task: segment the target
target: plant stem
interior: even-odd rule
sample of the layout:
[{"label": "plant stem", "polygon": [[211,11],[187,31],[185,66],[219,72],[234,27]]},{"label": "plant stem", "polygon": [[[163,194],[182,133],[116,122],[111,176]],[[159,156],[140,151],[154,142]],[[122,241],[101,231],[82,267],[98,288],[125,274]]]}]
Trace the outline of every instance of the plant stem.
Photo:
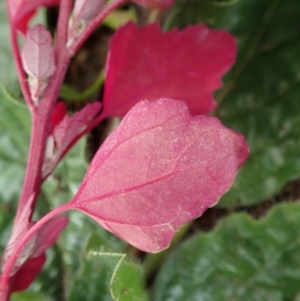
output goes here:
[{"label": "plant stem", "polygon": [[0,279],[0,301],[4,300],[6,300],[2,297],[7,295],[7,290],[9,290],[9,280],[11,272],[15,265],[19,255],[25,245],[32,236],[34,234],[44,225],[51,219],[55,216],[66,211],[73,209],[71,204],[70,203],[66,203],[51,211],[46,215],[34,224],[24,236],[14,250],[13,254],[11,256],[7,262],[6,261],[5,267]]},{"label": "plant stem", "polygon": [[61,0],[59,12],[59,14],[57,26],[57,32],[55,48],[56,56],[57,58],[59,55],[60,50],[65,48],[67,40],[68,30],[68,24],[71,13],[73,6],[73,0]]},{"label": "plant stem", "polygon": [[81,35],[70,48],[70,51],[72,55],[77,52],[84,42],[91,34],[96,28],[107,16],[107,15],[120,6],[128,2],[128,0],[116,0],[111,3],[110,3],[98,14]]},{"label": "plant stem", "polygon": [[[59,89],[64,78],[70,58],[68,53],[65,49],[60,52],[59,60],[57,64],[57,69],[52,79],[51,79],[42,99],[36,108],[32,111],[32,127],[29,152],[22,192],[17,211],[15,222],[16,224],[18,222],[18,218],[23,210],[24,206],[32,195],[34,195],[33,208],[35,207],[36,199],[39,193],[43,179],[41,177],[41,171],[43,162],[46,143],[50,128],[50,121],[52,113],[59,91]],[[33,211],[32,209],[31,216]]]}]

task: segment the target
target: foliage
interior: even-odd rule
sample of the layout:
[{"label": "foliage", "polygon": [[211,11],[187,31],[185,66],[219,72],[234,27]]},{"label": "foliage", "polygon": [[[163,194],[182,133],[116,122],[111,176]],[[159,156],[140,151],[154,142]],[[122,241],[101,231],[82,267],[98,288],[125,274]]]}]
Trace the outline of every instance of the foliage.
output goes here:
[{"label": "foliage", "polygon": [[[252,210],[265,208],[264,202],[270,199],[286,201],[275,196],[287,183],[300,176],[299,145],[299,96],[300,60],[299,27],[300,4],[296,0],[280,1],[239,0],[135,0],[125,19],[138,20],[140,27],[131,22],[118,28],[110,40],[105,72],[100,70],[94,84],[83,92],[62,82],[70,60],[87,38],[110,12],[125,14],[114,10],[129,1],[122,0],[106,1],[76,0],[74,10],[70,0],[8,0],[0,3],[0,58],[1,68],[0,113],[0,252],[2,256],[0,283],[0,301],[46,300],[153,300],[157,301],[202,300],[300,300],[298,252],[300,204],[287,203],[276,205],[261,219],[255,220],[248,214]],[[81,138],[98,124],[113,116],[125,117],[120,125],[105,141],[88,167],[83,154],[85,141]],[[41,7],[59,5],[60,13],[55,35],[51,35],[43,25],[31,26],[31,19]],[[219,205],[230,214],[207,233],[193,221],[221,198]],[[70,114],[67,99],[81,100],[87,97],[97,99]],[[237,171],[248,155],[248,149],[242,134],[251,149],[249,158],[234,180]],[[158,252],[167,247],[175,234],[171,247],[156,255],[139,251]],[[223,77],[233,64],[236,56],[235,43],[238,47],[236,62],[232,69]],[[104,94],[91,95],[103,87]],[[55,216],[74,209],[66,215]],[[155,20],[157,24],[145,25]],[[19,49],[18,39],[23,41]],[[22,93],[17,85],[19,79]],[[46,248],[47,260],[44,265]]]}]

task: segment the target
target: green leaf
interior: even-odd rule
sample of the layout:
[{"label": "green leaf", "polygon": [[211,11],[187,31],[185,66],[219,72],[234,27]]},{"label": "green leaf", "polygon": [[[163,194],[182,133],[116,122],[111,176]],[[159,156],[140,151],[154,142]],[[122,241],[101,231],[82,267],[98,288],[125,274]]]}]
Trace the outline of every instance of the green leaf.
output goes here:
[{"label": "green leaf", "polygon": [[[210,5],[212,18],[210,24],[218,28],[223,28],[228,30],[237,37],[238,53],[238,59],[236,64],[227,76],[223,87],[216,96],[220,104],[216,114],[225,125],[245,135],[251,150],[249,159],[242,169],[229,193],[222,198],[220,204],[224,206],[233,205],[252,205],[272,197],[289,181],[300,177],[300,137],[299,133],[300,117],[300,25],[299,21],[300,9],[300,2],[296,0],[280,1],[241,0],[226,7],[213,7],[211,1],[199,1],[187,0],[178,2],[182,11],[175,15],[172,22],[173,27],[177,22],[181,26],[187,25],[190,19],[193,23],[202,21],[201,16],[201,5]],[[220,44],[220,55],[222,55],[222,48]],[[206,19],[210,14],[206,13]]]},{"label": "green leaf", "polygon": [[113,276],[111,280],[111,293],[114,301],[139,301],[148,300],[147,294],[144,289],[143,276],[143,272],[142,268],[138,264],[131,262],[124,261],[120,257],[120,260],[114,271]]},{"label": "green leaf", "polygon": [[0,42],[1,40],[0,47],[0,81],[4,83],[5,87],[12,93],[19,96],[20,92],[17,75],[14,62],[12,55],[10,44],[10,31],[9,24],[7,16],[6,7],[5,1],[0,1]]},{"label": "green leaf", "polygon": [[0,91],[0,155],[0,199],[6,203],[17,199],[20,193],[23,181],[23,178],[27,156],[29,142],[30,120],[29,112],[25,106],[21,104],[6,98],[1,90]]},{"label": "green leaf", "polygon": [[54,300],[50,298],[41,293],[35,292],[30,292],[26,291],[24,292],[18,293],[14,293],[11,298],[11,301],[52,301]]},{"label": "green leaf", "polygon": [[133,7],[130,7],[126,10],[119,9],[115,10],[106,17],[103,23],[103,25],[105,25],[114,30],[116,30],[121,26],[126,24],[127,22],[132,21],[136,22],[136,18],[137,19],[135,11]]},{"label": "green leaf", "polygon": [[80,92],[76,90],[70,86],[66,84],[62,84],[59,95],[62,98],[66,100],[73,101],[77,101],[84,100],[90,97],[98,91],[102,85],[104,81],[104,70],[101,71],[97,79],[89,88],[82,92]]},{"label": "green leaf", "polygon": [[17,202],[21,191],[27,155],[27,150],[29,143],[29,134],[30,120],[27,108],[21,104],[6,98],[1,89],[0,90],[0,174],[0,254],[2,254],[6,244],[9,239],[14,215],[15,215]]},{"label": "green leaf", "polygon": [[124,301],[130,300],[131,301],[140,301],[147,300],[147,295],[143,288],[143,274],[140,266],[134,263],[125,261],[125,254],[104,252],[97,252],[91,251],[85,264],[81,274],[74,283],[69,300],[71,301],[84,300],[88,295],[90,301],[109,301],[113,300]]},{"label": "green leaf", "polygon": [[240,0],[204,0],[200,1],[194,0],[177,0],[173,6],[170,15],[169,19],[167,21],[168,27],[178,27],[183,28],[191,24],[204,23],[214,26],[214,25],[222,15],[226,12],[228,8],[233,5]]},{"label": "green leaf", "polygon": [[243,213],[233,215],[220,222],[216,229],[210,234],[196,234],[180,246],[168,259],[156,280],[153,300],[160,301],[200,300],[204,301],[227,300],[243,301],[247,300],[256,301],[274,301],[293,300],[300,291],[300,265],[299,261],[300,243],[300,229],[299,225],[300,215],[300,204],[286,203],[273,208],[266,217],[258,221],[251,219],[247,214]]}]

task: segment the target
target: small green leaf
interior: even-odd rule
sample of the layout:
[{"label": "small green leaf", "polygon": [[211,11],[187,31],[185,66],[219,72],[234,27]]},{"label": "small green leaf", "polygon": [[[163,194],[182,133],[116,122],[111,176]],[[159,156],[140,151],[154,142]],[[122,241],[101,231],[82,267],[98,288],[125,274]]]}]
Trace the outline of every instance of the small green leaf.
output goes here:
[{"label": "small green leaf", "polygon": [[145,291],[143,289],[143,277],[141,269],[138,265],[130,262],[124,261],[126,255],[120,253],[98,252],[90,251],[81,274],[75,282],[73,286],[69,300],[74,301],[85,300],[86,296],[89,296],[89,301],[101,301],[116,300],[121,301],[132,300],[132,301],[136,300],[140,301],[147,300]]},{"label": "small green leaf", "polygon": [[205,301],[228,300],[243,301],[247,300],[256,301],[272,301],[293,300],[300,291],[300,266],[299,262],[300,242],[300,229],[299,225],[300,215],[300,204],[292,203],[286,203],[273,208],[266,217],[258,221],[252,219],[245,213],[235,214],[221,221],[215,230],[211,233],[195,235],[184,243],[169,257],[156,280],[153,301],[174,301],[197,300]]},{"label": "small green leaf", "polygon": [[114,301],[139,301],[148,300],[147,294],[144,289],[144,285],[143,280],[144,279],[143,272],[141,266],[137,264],[132,262],[128,262],[124,260],[125,254],[123,258],[122,256],[116,267],[111,280],[111,293]]}]

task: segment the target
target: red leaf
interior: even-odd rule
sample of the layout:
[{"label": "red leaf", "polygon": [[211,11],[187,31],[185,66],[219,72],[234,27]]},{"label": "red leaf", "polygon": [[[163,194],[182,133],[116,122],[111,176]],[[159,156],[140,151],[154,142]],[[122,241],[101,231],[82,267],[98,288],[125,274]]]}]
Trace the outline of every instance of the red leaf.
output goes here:
[{"label": "red leaf", "polygon": [[175,1],[176,0],[134,0],[132,1],[146,8],[152,8],[165,9],[172,5]]},{"label": "red leaf", "polygon": [[38,257],[34,258],[29,258],[21,267],[13,277],[11,277],[11,292],[21,291],[27,289],[29,285],[33,282],[35,278],[41,270],[46,260],[46,256],[44,253]]},{"label": "red leaf", "polygon": [[52,134],[54,129],[63,119],[66,116],[67,112],[67,107],[65,103],[61,101],[57,103],[56,102],[53,113],[51,117],[51,125],[50,134]]},{"label": "red leaf", "polygon": [[30,19],[34,14],[36,9],[42,6],[54,6],[59,5],[60,1],[61,0],[7,0],[9,14],[10,14],[11,21],[13,24],[15,26],[24,33],[26,32],[28,22]]},{"label": "red leaf", "polygon": [[215,204],[221,195],[225,193],[231,185],[239,167],[246,159],[248,155],[248,148],[243,136],[224,127],[217,118],[205,116],[191,116],[185,103],[168,99],[162,99],[152,102],[139,102],[125,117],[118,128],[109,136],[95,156],[77,194],[70,204],[72,208],[82,211],[97,221],[105,228],[139,249],[149,252],[157,252],[167,247],[176,231],[180,226],[199,216],[209,207]]},{"label": "red leaf", "polygon": [[204,25],[189,26],[181,32],[176,28],[164,34],[155,23],[139,29],[134,23],[129,23],[118,30],[111,40],[109,56],[106,65],[107,76],[106,74],[104,101],[104,116],[124,116],[133,105],[142,99],[153,100],[163,97],[169,97],[175,99],[182,99],[186,101],[192,114],[207,114],[216,106],[212,95],[215,90],[221,86],[221,77],[234,63],[236,51],[234,38],[224,30],[212,30]]}]

